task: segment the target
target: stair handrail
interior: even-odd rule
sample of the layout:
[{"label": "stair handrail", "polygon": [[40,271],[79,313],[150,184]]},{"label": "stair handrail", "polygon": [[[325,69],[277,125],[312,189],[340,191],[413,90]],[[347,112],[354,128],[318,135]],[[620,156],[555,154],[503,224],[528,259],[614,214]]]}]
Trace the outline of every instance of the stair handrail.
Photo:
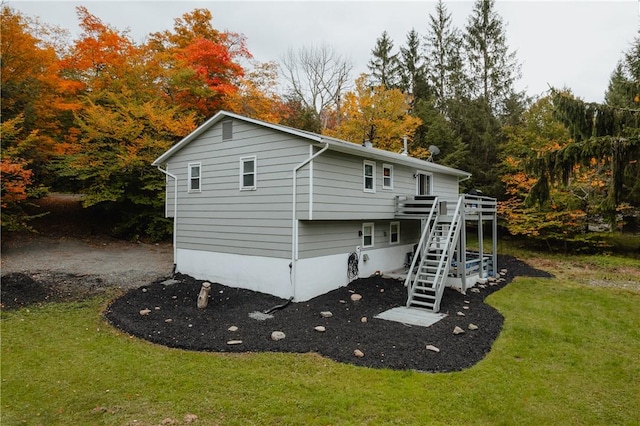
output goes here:
[{"label": "stair handrail", "polygon": [[429,239],[433,233],[435,227],[430,225],[433,219],[438,208],[438,197],[435,197],[431,208],[425,224],[425,228],[423,231],[417,247],[417,249],[413,256],[412,262],[411,262],[407,276],[405,279],[404,287],[408,287],[409,294],[413,288],[412,277],[414,268],[415,268],[417,259],[419,258],[422,252],[427,234],[429,234]]},{"label": "stair handrail", "polygon": [[[449,245],[446,252],[446,261],[449,263],[455,249],[456,244],[454,242],[459,232],[461,217],[460,211],[464,200],[464,196],[460,196],[457,203],[447,237],[447,244]],[[444,270],[448,271],[448,267],[445,266],[445,251],[443,251],[434,278],[434,284],[436,292],[435,296],[434,307],[435,312],[439,311],[439,305],[444,289]]]}]

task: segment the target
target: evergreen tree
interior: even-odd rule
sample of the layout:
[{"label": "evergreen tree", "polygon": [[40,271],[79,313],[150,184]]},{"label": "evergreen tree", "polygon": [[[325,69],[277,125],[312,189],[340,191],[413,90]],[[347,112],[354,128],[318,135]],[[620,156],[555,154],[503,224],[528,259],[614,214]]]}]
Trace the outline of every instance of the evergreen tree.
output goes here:
[{"label": "evergreen tree", "polygon": [[607,105],[625,108],[637,108],[640,103],[640,36],[634,40],[633,46],[626,52],[623,59],[616,66],[611,76],[607,90],[605,93],[605,102]]},{"label": "evergreen tree", "polygon": [[368,62],[368,67],[371,72],[369,77],[371,86],[383,86],[388,89],[395,88],[400,84],[400,69],[398,55],[397,53],[393,54],[393,41],[389,38],[388,34],[385,30],[376,42],[376,46],[371,51],[373,58]]},{"label": "evergreen tree", "polygon": [[428,64],[427,80],[435,99],[435,105],[442,112],[446,112],[447,101],[453,98],[462,96],[467,89],[463,67],[463,62],[461,53],[462,39],[457,29],[452,26],[451,16],[442,0],[439,0],[436,7],[436,15],[429,15],[430,22],[426,40],[426,56]]},{"label": "evergreen tree", "polygon": [[416,100],[420,98],[426,98],[428,94],[428,90],[426,80],[426,67],[424,63],[424,59],[420,52],[421,48],[419,34],[413,28],[407,35],[406,46],[400,48],[400,56],[401,90],[413,97],[412,106],[415,105]]},{"label": "evergreen tree", "polygon": [[495,10],[495,0],[476,0],[473,10],[468,20],[464,37],[464,45],[467,57],[471,87],[475,96],[484,98],[494,113],[503,114],[506,100],[514,93],[514,83],[521,76],[520,65],[517,61],[515,52],[509,52],[506,40],[506,32],[502,19]]}]

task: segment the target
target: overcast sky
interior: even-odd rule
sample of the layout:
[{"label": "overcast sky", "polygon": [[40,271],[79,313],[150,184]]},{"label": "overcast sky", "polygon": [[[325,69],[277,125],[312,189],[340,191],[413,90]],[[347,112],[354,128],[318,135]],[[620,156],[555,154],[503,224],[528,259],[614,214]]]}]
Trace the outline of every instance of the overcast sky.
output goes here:
[{"label": "overcast sky", "polygon": [[[5,0],[4,4],[31,16],[39,16],[42,21],[63,27],[75,34],[79,32],[75,6],[82,5],[104,22],[121,30],[128,29],[136,42],[142,42],[149,33],[173,28],[173,20],[196,8],[207,8],[213,13],[213,28],[245,34],[250,51],[258,61],[279,61],[288,48],[326,44],[351,60],[354,66],[353,80],[362,72],[367,72],[366,66],[377,39],[386,29],[397,51],[405,43],[407,34],[413,27],[422,37],[427,34],[429,14],[435,14],[435,1],[390,1],[382,2],[360,1],[195,1],[43,1]],[[586,101],[601,102],[612,71],[638,33],[640,16],[639,0],[615,1],[498,1],[495,8],[506,25],[508,47],[517,52],[517,59],[522,65],[522,77],[516,89],[525,90],[530,96],[540,95],[550,87],[567,87]],[[456,27],[463,30],[473,6],[473,1],[445,1]]]}]

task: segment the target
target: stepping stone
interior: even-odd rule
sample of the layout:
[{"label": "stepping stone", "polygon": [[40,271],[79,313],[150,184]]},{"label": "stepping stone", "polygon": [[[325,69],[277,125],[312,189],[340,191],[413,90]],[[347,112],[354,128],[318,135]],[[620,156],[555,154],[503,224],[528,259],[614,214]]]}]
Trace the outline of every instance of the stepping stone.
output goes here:
[{"label": "stepping stone", "polygon": [[465,333],[465,331],[461,328],[458,326],[456,326],[453,331],[453,334],[456,335]]},{"label": "stepping stone", "polygon": [[274,331],[273,333],[272,331],[271,338],[272,340],[277,341],[284,339],[286,336],[284,332],[280,331]]},{"label": "stepping stone", "polygon": [[433,352],[439,353],[440,351],[440,349],[432,345],[426,345],[426,349]]},{"label": "stepping stone", "polygon": [[325,332],[326,330],[327,329],[323,326],[316,326],[314,329],[315,331],[320,332]]},{"label": "stepping stone", "polygon": [[468,329],[471,330],[477,330],[478,328],[478,326],[472,323],[471,322],[468,326]]},{"label": "stepping stone", "polygon": [[333,314],[329,311],[323,311],[319,314],[324,318],[329,318],[333,316]]},{"label": "stepping stone", "polygon": [[238,345],[243,343],[243,341],[241,340],[229,340],[231,341],[227,341],[227,345]]}]

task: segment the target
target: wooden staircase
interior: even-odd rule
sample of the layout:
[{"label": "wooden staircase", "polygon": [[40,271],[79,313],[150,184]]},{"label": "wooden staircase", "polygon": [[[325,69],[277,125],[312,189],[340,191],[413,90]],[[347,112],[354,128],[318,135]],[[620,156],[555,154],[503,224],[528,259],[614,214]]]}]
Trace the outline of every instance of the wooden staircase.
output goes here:
[{"label": "wooden staircase", "polygon": [[438,312],[440,308],[440,304],[451,262],[456,246],[462,224],[461,213],[463,206],[463,197],[459,198],[453,215],[439,214],[439,205],[437,197],[434,201],[433,206],[425,223],[420,241],[415,252],[405,283],[408,291],[407,307],[413,307]]}]

